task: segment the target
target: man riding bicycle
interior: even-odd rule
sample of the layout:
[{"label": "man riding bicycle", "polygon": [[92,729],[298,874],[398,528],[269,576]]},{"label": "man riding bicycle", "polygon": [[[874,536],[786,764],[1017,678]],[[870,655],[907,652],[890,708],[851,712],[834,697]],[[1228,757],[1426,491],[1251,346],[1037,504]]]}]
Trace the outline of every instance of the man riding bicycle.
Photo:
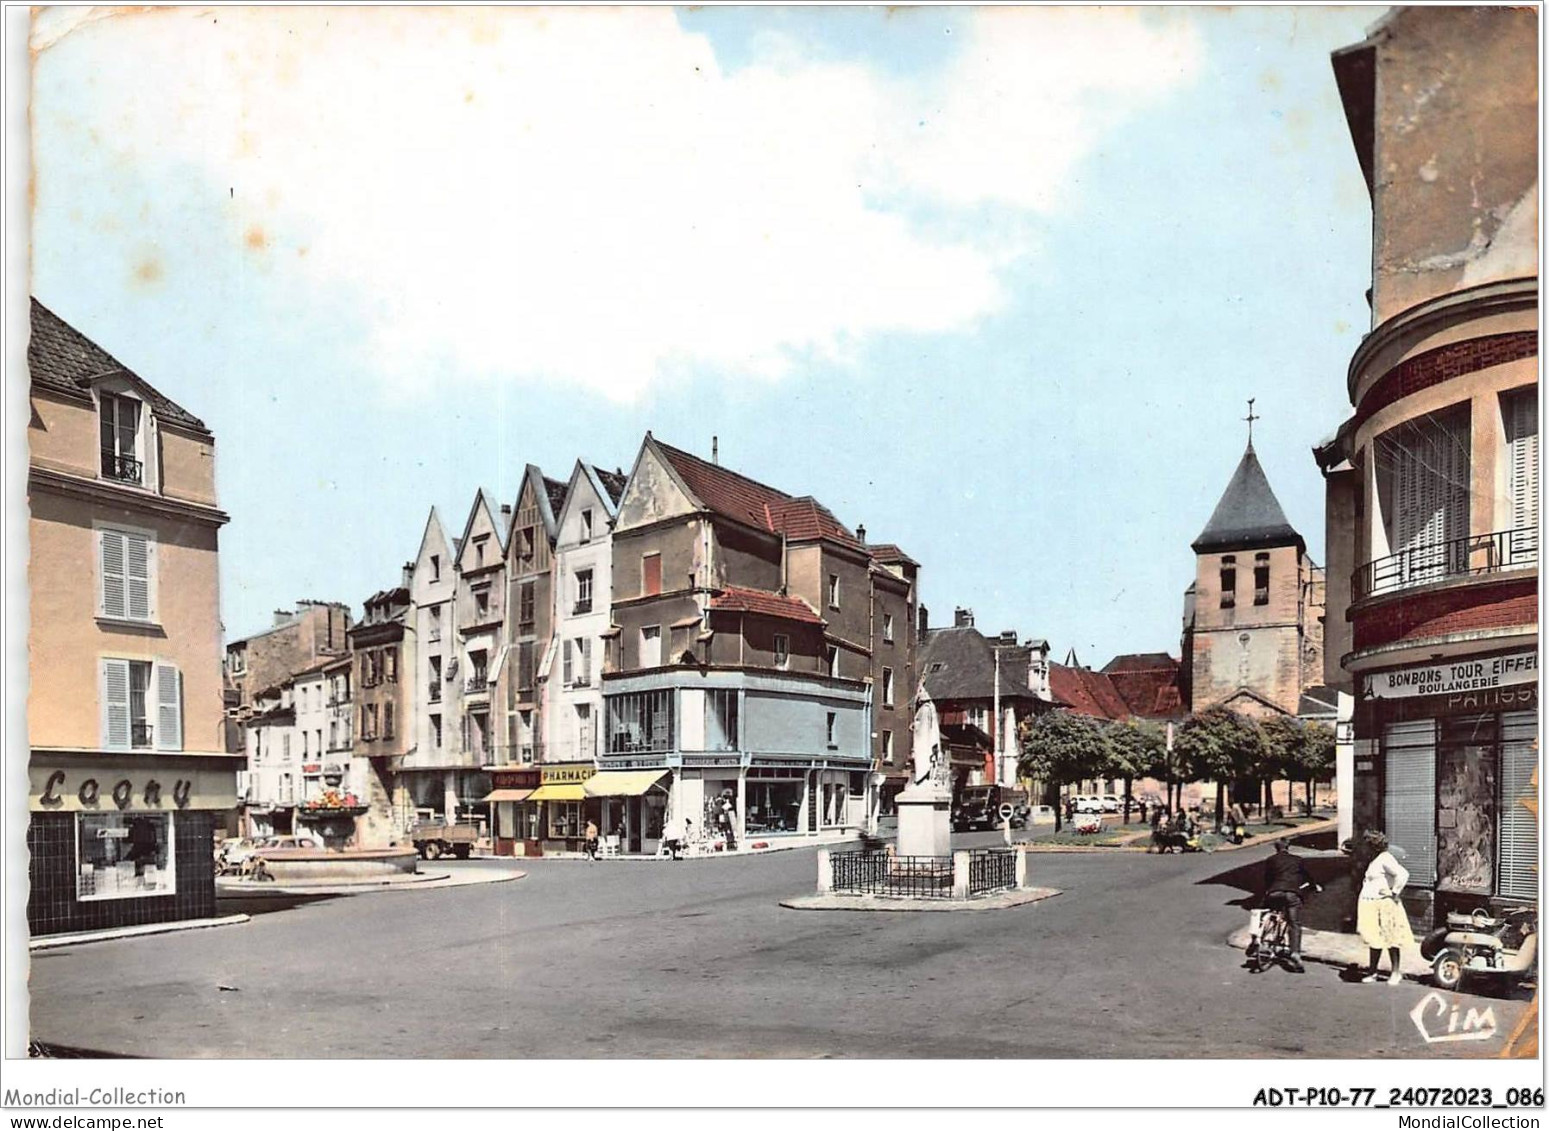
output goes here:
[{"label": "man riding bicycle", "polygon": [[1297,973],[1305,972],[1301,959],[1302,929],[1300,919],[1303,889],[1310,888],[1321,891],[1321,887],[1311,878],[1302,859],[1291,853],[1285,840],[1275,841],[1274,854],[1264,862],[1264,906],[1282,911],[1288,924],[1290,954],[1286,962],[1290,970]]}]

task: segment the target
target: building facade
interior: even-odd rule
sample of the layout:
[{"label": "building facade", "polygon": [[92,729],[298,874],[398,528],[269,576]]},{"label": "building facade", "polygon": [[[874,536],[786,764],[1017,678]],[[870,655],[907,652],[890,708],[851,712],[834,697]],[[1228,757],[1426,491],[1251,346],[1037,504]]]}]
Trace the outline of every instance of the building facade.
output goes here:
[{"label": "building facade", "polygon": [[1196,557],[1196,578],[1185,601],[1183,676],[1189,708],[1196,712],[1222,704],[1249,717],[1296,716],[1303,689],[1322,683],[1324,592],[1323,570],[1307,555],[1304,540],[1288,521],[1260,465],[1250,441],[1208,524],[1191,545]]},{"label": "building facade", "polygon": [[352,712],[354,720],[351,758],[362,763],[355,776],[363,788],[354,807],[362,809],[356,831],[362,847],[384,847],[413,824],[415,812],[421,807],[439,811],[436,803],[447,804],[445,797],[415,794],[416,775],[404,771],[403,764],[415,737],[413,680],[417,655],[415,634],[411,631],[410,568],[405,566],[402,586],[375,593],[365,601],[361,620],[350,629]]},{"label": "building facade", "polygon": [[1377,24],[1366,40],[1334,54],[1334,71],[1373,210],[1372,328],[1351,360],[1346,384],[1354,413],[1316,453],[1327,491],[1330,647],[1325,680],[1354,701],[1353,751],[1340,767],[1340,795],[1353,788],[1352,829],[1380,829],[1405,850],[1412,883],[1405,894],[1412,918],[1441,920],[1444,911],[1537,900],[1538,822],[1527,806],[1538,759],[1537,14],[1527,9],[1398,8]]},{"label": "building facade", "polygon": [[239,760],[225,750],[217,534],[229,517],[216,505],[213,436],[206,426],[34,299],[29,344],[29,699],[29,929],[40,934],[208,916],[214,914],[213,834],[235,806]]},{"label": "building facade", "polygon": [[621,815],[620,848],[626,852],[653,852],[669,822],[687,826],[690,841],[727,849],[786,836],[837,834],[864,824],[872,809],[874,732],[872,557],[858,539],[812,498],[797,498],[663,443],[647,434],[622,494],[612,540],[613,610],[603,683],[604,716],[599,774],[582,785],[585,798],[602,816]]}]

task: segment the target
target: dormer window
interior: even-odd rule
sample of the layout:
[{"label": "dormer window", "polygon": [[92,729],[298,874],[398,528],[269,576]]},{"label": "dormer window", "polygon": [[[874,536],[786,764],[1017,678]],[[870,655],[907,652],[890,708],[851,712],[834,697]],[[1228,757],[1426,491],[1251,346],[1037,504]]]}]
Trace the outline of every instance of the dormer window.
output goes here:
[{"label": "dormer window", "polygon": [[138,485],[145,484],[140,431],[143,415],[141,402],[131,397],[104,392],[100,394],[99,409],[101,461],[101,474],[103,478]]}]

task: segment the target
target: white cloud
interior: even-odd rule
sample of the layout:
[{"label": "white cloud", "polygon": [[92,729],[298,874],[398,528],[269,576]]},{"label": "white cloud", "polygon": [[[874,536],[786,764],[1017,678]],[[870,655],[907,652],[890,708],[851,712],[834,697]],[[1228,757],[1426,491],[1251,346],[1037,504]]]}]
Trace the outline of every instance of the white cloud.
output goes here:
[{"label": "white cloud", "polygon": [[[624,400],[681,366],[776,378],[800,355],[841,357],[875,334],[967,330],[1006,302],[1001,272],[1016,250],[962,222],[928,226],[893,205],[940,216],[987,203],[1035,214],[1057,208],[1076,164],[1122,116],[1191,79],[1201,50],[1190,32],[1112,10],[987,10],[972,17],[955,58],[938,74],[908,85],[859,64],[805,62],[777,38],[755,64],[727,74],[705,38],[684,32],[669,9],[332,9],[157,11],[55,34],[38,62],[84,78],[42,124],[82,115],[140,176],[201,174],[213,186],[232,186],[227,234],[257,278],[366,320],[375,368],[411,393],[450,370],[473,376],[567,379]],[[39,176],[39,210],[48,208],[49,169]]]}]

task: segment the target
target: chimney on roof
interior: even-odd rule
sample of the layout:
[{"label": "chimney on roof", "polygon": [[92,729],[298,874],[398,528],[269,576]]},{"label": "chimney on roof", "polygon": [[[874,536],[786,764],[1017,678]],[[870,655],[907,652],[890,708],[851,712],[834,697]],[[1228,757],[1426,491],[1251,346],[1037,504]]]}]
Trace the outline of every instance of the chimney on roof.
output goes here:
[{"label": "chimney on roof", "polygon": [[718,449],[718,435],[712,435],[712,463],[719,466]]},{"label": "chimney on roof", "polygon": [[509,520],[512,513],[512,506],[506,502],[500,505],[500,513],[503,519]]},{"label": "chimney on roof", "polygon": [[289,623],[294,617],[294,613],[290,610],[277,609],[273,611],[273,626],[278,627]]},{"label": "chimney on roof", "polygon": [[999,644],[1006,646],[1015,647],[1017,643],[1017,633],[1013,630],[1004,630],[999,635]]},{"label": "chimney on roof", "polygon": [[918,620],[917,627],[920,635],[924,635],[929,629],[929,623],[928,608],[923,603],[918,606],[918,611],[917,616]]},{"label": "chimney on roof", "polygon": [[974,615],[972,609],[959,606],[955,608],[954,617],[954,627],[962,628],[969,627],[974,627]]},{"label": "chimney on roof", "polygon": [[1047,646],[1036,650],[1030,656],[1028,668],[1028,689],[1037,699],[1047,702],[1053,700],[1049,682],[1049,667],[1047,659]]},{"label": "chimney on roof", "polygon": [[856,527],[856,537],[859,542],[864,545],[866,542],[866,529],[863,523]]},{"label": "chimney on roof", "polygon": [[412,586],[414,567],[414,562],[405,562],[402,568],[401,579],[401,584],[403,588],[408,589]]}]

